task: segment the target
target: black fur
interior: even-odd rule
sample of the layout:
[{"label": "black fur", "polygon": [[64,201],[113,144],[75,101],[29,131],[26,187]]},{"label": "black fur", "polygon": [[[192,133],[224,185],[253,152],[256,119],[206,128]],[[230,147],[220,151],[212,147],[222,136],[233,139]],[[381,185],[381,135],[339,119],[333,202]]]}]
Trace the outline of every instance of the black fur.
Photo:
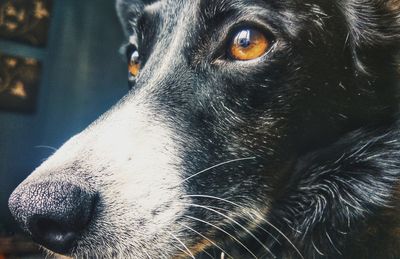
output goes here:
[{"label": "black fur", "polygon": [[[190,180],[186,187],[189,194],[203,194],[224,198],[249,208],[257,207],[269,223],[252,218],[230,203],[203,197],[196,199],[196,203],[236,212],[235,220],[245,226],[255,228],[254,235],[249,235],[237,224],[221,226],[229,233],[233,233],[257,256],[290,258],[400,258],[400,235],[394,234],[399,227],[397,193],[400,176],[400,151],[398,113],[398,78],[396,58],[400,44],[400,2],[393,0],[376,0],[306,1],[284,0],[276,1],[200,0],[188,7],[184,1],[169,1],[154,14],[144,13],[136,1],[122,1],[121,6],[132,12],[119,12],[128,35],[137,34],[141,40],[138,44],[143,59],[144,67],[134,89],[144,87],[161,62],[170,62],[171,70],[160,82],[159,92],[154,100],[154,106],[177,123],[176,130],[185,142],[184,156],[187,176],[209,165],[240,157],[256,157],[255,161],[250,161],[227,165]],[[253,26],[267,30],[276,44],[265,59],[254,64],[245,64],[232,61],[226,55],[226,38],[237,28]],[[166,49],[181,25],[177,20],[181,11],[194,18],[187,26],[185,42],[173,60],[163,60],[162,52],[152,53],[158,44],[165,44]],[[194,228],[213,237],[231,255],[248,258],[251,254],[224,233],[212,231],[205,222],[196,222]],[[225,219],[221,214],[198,207],[188,210],[186,214],[217,225]],[[188,243],[199,237],[188,232]],[[255,241],[257,237],[268,249]],[[251,226],[258,221],[258,227]]]},{"label": "black fur", "polygon": [[[96,257],[103,251],[109,255],[134,254],[181,258],[192,253],[198,258],[219,257],[223,251],[228,258],[400,258],[400,139],[398,54],[400,46],[400,0],[117,0],[117,9],[126,34],[131,40],[128,50],[139,49],[141,69],[136,79],[130,78],[131,90],[123,102],[77,139],[78,145],[64,166],[56,159],[20,186],[10,199],[11,210],[24,227],[41,238],[42,243],[56,251],[89,258]],[[119,123],[118,133],[130,118],[107,121],[107,117],[122,111],[122,115],[144,102],[146,111],[154,115],[151,126],[158,121],[171,128],[174,145],[173,150],[174,168],[179,179],[185,179],[181,185],[162,189],[163,194],[173,193],[172,198],[147,214],[147,218],[122,223],[136,204],[120,192],[119,187],[136,189],[119,178],[135,172],[130,149],[123,149],[122,159],[96,153],[107,149],[95,141],[118,148],[122,140],[113,144],[112,134],[104,134],[104,124]],[[259,29],[272,45],[265,55],[255,60],[243,62],[234,60],[228,51],[232,36],[243,28]],[[160,235],[142,234],[156,216],[171,212],[176,213],[160,227]],[[66,221],[74,235],[69,235],[60,223],[50,227],[31,220],[37,214],[43,218],[57,214],[57,222]],[[70,190],[63,191],[62,185],[74,186],[76,193],[87,193],[79,204],[61,197],[71,197]],[[41,185],[28,182],[44,181],[56,191],[48,194],[62,201],[45,206],[51,200]],[[175,231],[183,241],[169,240],[168,231]],[[153,197],[140,188],[135,197]],[[142,103],[129,106],[137,93]],[[135,213],[130,219],[142,218],[139,210]],[[53,228],[61,231],[61,235],[53,235]],[[115,173],[121,168],[125,170],[122,175]],[[177,206],[174,202],[191,203]],[[161,184],[169,176],[165,172]],[[101,159],[110,160],[97,165]],[[116,163],[128,163],[127,167]]]}]

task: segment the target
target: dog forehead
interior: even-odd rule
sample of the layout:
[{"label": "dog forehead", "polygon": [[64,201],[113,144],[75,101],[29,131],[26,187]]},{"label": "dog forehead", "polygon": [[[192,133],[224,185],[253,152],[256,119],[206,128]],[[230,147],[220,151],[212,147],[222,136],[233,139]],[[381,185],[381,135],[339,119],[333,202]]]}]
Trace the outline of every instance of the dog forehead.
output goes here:
[{"label": "dog forehead", "polygon": [[[118,11],[122,11],[124,10],[132,12],[142,12],[144,8],[150,8],[158,6],[165,5],[172,7],[177,7],[185,3],[187,1],[177,0],[116,0],[116,4],[117,8]],[[193,1],[194,3],[194,0],[190,0]]]},{"label": "dog forehead", "polygon": [[[137,22],[140,17],[145,13],[152,14],[157,13],[162,16],[166,18],[177,17],[182,7],[190,3],[185,0],[116,0],[116,7],[117,13],[125,33],[128,36],[134,34],[133,28],[137,26]],[[190,0],[195,1],[197,0]]]},{"label": "dog forehead", "polygon": [[116,0],[118,6],[119,5],[136,5],[140,6],[152,4],[153,3],[163,1],[161,0]]}]

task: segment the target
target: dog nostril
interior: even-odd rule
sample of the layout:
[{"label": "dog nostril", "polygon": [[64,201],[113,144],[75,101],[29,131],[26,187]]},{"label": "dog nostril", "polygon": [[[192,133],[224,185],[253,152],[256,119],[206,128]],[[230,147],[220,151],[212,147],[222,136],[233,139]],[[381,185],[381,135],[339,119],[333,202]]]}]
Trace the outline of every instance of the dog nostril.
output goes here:
[{"label": "dog nostril", "polygon": [[31,235],[35,242],[59,254],[69,254],[76,245],[81,235],[88,227],[93,217],[97,203],[97,195],[81,187],[69,183],[51,182],[42,183],[27,185],[22,185],[16,189],[9,199],[9,203],[10,211],[23,228]]},{"label": "dog nostril", "polygon": [[54,220],[40,216],[32,216],[28,221],[28,228],[31,233],[34,240],[39,243],[51,250],[58,253],[67,253],[74,244],[78,236],[77,231],[73,230],[72,226],[65,225],[63,222],[58,222]]}]

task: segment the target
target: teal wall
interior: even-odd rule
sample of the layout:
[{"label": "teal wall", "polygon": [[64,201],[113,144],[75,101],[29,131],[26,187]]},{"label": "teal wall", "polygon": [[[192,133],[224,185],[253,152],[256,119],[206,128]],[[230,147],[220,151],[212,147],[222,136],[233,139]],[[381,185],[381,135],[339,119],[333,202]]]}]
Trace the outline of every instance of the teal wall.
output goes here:
[{"label": "teal wall", "polygon": [[117,51],[123,42],[123,36],[115,13],[113,0],[54,0],[53,13],[48,44],[46,49],[37,49],[8,42],[0,42],[0,51],[16,55],[30,56],[42,60],[43,64],[43,71],[36,114],[28,115],[0,111],[0,228],[11,230],[15,228],[9,215],[7,204],[8,197],[12,190],[36,167],[54,151],[48,148],[41,148],[36,146],[47,146],[58,147],[71,136],[83,129],[111,106],[127,92],[126,73],[126,66]]}]

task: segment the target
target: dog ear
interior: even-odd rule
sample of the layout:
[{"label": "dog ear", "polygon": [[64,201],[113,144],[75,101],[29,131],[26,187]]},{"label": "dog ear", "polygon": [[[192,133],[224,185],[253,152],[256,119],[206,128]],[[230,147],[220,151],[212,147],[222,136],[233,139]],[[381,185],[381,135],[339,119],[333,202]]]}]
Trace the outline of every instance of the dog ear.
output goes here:
[{"label": "dog ear", "polygon": [[132,27],[135,26],[135,22],[137,18],[143,10],[145,6],[153,3],[157,1],[158,0],[117,0],[116,3],[116,10],[124,31],[127,36],[132,35],[133,32]]},{"label": "dog ear", "polygon": [[[368,73],[368,63],[372,62],[378,55],[387,62],[393,62],[400,49],[400,0],[345,0],[342,3],[349,29],[348,42],[354,50],[354,55],[358,64],[359,69],[363,72]],[[376,55],[365,55],[366,52],[371,53],[375,51]]]}]

